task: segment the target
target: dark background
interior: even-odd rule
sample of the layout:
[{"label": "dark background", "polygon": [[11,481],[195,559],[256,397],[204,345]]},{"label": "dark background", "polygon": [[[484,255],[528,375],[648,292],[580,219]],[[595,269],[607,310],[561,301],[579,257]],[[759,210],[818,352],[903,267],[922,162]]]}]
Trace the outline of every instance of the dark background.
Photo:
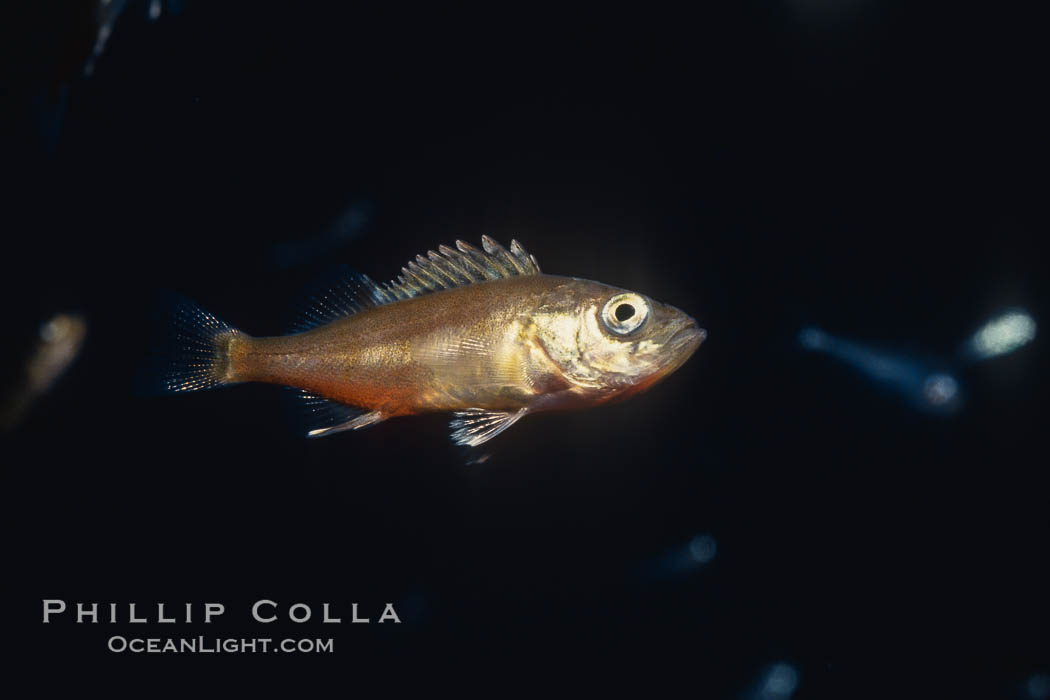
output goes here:
[{"label": "dark background", "polygon": [[[711,2],[689,15],[641,8],[355,9],[346,4],[169,3],[151,24],[144,3],[129,2],[90,78],[81,74],[96,32],[91,4],[39,4],[10,22],[3,271],[5,373],[14,379],[39,322],[59,310],[79,310],[91,325],[82,357],[4,443],[2,499],[14,666],[33,669],[43,687],[92,674],[156,684],[192,668],[236,672],[243,682],[290,672],[351,688],[371,679],[390,687],[492,677],[491,694],[559,667],[600,685],[637,675],[650,684],[680,683],[700,697],[740,698],[775,661],[799,672],[798,697],[1024,697],[1026,679],[1050,665],[1050,585],[1042,339],[1016,353],[957,371],[965,402],[953,416],[926,415],[830,357],[802,353],[794,339],[804,325],[915,357],[948,357],[984,320],[1012,305],[1045,319],[1045,262],[1034,249],[1046,226],[1045,77],[1040,24],[1005,5],[934,10],[878,2],[798,0],[773,3]],[[446,416],[397,419],[361,432],[308,442],[291,430],[278,388],[250,386],[181,397],[137,396],[134,380],[158,317],[156,295],[174,289],[253,335],[282,333],[301,291],[337,261],[384,280],[418,252],[487,233],[505,244],[517,237],[548,272],[606,281],[681,307],[709,331],[709,339],[682,369],[648,393],[622,404],[573,414],[529,417],[492,443],[492,459],[475,466],[448,440]],[[104,642],[110,634],[335,637],[336,655],[205,657],[111,655]],[[214,626],[40,625],[41,598],[91,602],[225,602],[228,614]],[[254,625],[247,609],[258,598],[339,606],[397,604],[403,625]],[[670,576],[653,564],[701,532],[715,537],[719,552],[708,566]],[[348,208],[363,218],[353,235],[338,236]]]}]

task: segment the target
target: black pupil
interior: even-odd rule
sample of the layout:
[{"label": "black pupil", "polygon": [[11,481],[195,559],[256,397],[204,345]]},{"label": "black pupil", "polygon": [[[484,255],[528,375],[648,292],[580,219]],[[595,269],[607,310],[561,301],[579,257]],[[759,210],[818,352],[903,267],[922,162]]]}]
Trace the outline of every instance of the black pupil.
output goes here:
[{"label": "black pupil", "polygon": [[615,310],[614,314],[617,320],[621,322],[628,320],[635,314],[635,310],[633,306],[625,303],[618,306]]}]

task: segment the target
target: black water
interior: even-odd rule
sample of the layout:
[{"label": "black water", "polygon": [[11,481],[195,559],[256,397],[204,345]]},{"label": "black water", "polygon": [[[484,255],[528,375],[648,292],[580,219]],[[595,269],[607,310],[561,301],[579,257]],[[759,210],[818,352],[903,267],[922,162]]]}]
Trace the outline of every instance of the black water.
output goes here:
[{"label": "black water", "polygon": [[[1047,377],[1043,337],[1016,353],[957,371],[964,405],[952,416],[925,415],[831,358],[802,353],[794,338],[806,326],[917,357],[948,358],[981,323],[1008,306],[1046,319],[1046,266],[1035,250],[1046,225],[1039,25],[1006,9],[924,11],[872,3],[722,3],[687,16],[646,10],[373,11],[294,5],[182,2],[148,23],[145,5],[130,3],[89,79],[78,75],[92,40],[91,15],[42,4],[20,23],[13,60],[2,264],[8,375],[43,317],[78,309],[91,323],[83,357],[3,447],[6,642],[42,688],[90,677],[153,686],[189,672],[235,673],[240,684],[289,674],[296,684],[324,678],[333,690],[483,682],[494,696],[557,667],[596,687],[638,676],[650,689],[680,684],[699,697],[740,698],[772,663],[787,663],[799,674],[795,697],[1023,697],[1032,675],[1050,671],[1050,536],[1043,412]],[[133,390],[157,292],[176,289],[250,334],[280,333],[301,290],[337,262],[386,280],[419,251],[484,234],[521,241],[549,272],[589,278],[644,292],[693,314],[710,336],[689,364],[649,393],[619,405],[563,416],[526,418],[493,443],[492,459],[472,467],[448,439],[445,417],[401,418],[358,433],[307,442],[290,432],[278,389],[252,386],[181,397],[137,397]],[[207,656],[113,654],[105,649],[110,636],[334,637],[335,654]],[[222,621],[206,625],[40,623],[43,598],[88,603],[225,603]],[[249,607],[259,599],[341,608],[344,625],[253,623]],[[664,577],[652,564],[700,533],[718,542],[714,560],[697,570]],[[373,624],[386,601],[401,613],[402,625]],[[346,625],[355,600],[373,625]],[[354,206],[367,218],[351,227],[345,218]]]}]

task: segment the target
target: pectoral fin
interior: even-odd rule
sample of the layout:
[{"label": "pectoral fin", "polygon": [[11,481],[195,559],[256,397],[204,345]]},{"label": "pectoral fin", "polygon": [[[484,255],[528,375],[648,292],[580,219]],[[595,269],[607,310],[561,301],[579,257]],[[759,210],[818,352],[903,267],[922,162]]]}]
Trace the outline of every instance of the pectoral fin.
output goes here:
[{"label": "pectoral fin", "polygon": [[519,420],[528,410],[523,408],[513,412],[490,411],[483,409],[471,409],[455,412],[455,417],[450,424],[452,431],[451,437],[456,444],[475,447],[484,443],[498,435]]}]

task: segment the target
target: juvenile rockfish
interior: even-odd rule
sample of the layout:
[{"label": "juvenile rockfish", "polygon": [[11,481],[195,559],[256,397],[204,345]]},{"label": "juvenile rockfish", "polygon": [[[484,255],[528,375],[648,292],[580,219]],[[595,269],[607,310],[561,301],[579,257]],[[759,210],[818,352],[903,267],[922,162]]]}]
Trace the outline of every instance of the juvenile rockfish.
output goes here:
[{"label": "juvenile rockfish", "polygon": [[312,437],[361,428],[397,416],[434,412],[454,412],[452,438],[459,444],[475,446],[488,441],[530,412],[584,408],[643,391],[681,366],[707,336],[689,315],[639,294],[592,281],[542,274],[536,259],[513,240],[509,251],[486,236],[481,250],[461,241],[410,261],[396,281],[380,284],[355,273],[315,299],[294,335],[252,338],[186,301],[178,307],[175,319],[177,357],[163,384],[167,392],[184,392],[243,382],[265,382],[296,387],[313,419]]}]

